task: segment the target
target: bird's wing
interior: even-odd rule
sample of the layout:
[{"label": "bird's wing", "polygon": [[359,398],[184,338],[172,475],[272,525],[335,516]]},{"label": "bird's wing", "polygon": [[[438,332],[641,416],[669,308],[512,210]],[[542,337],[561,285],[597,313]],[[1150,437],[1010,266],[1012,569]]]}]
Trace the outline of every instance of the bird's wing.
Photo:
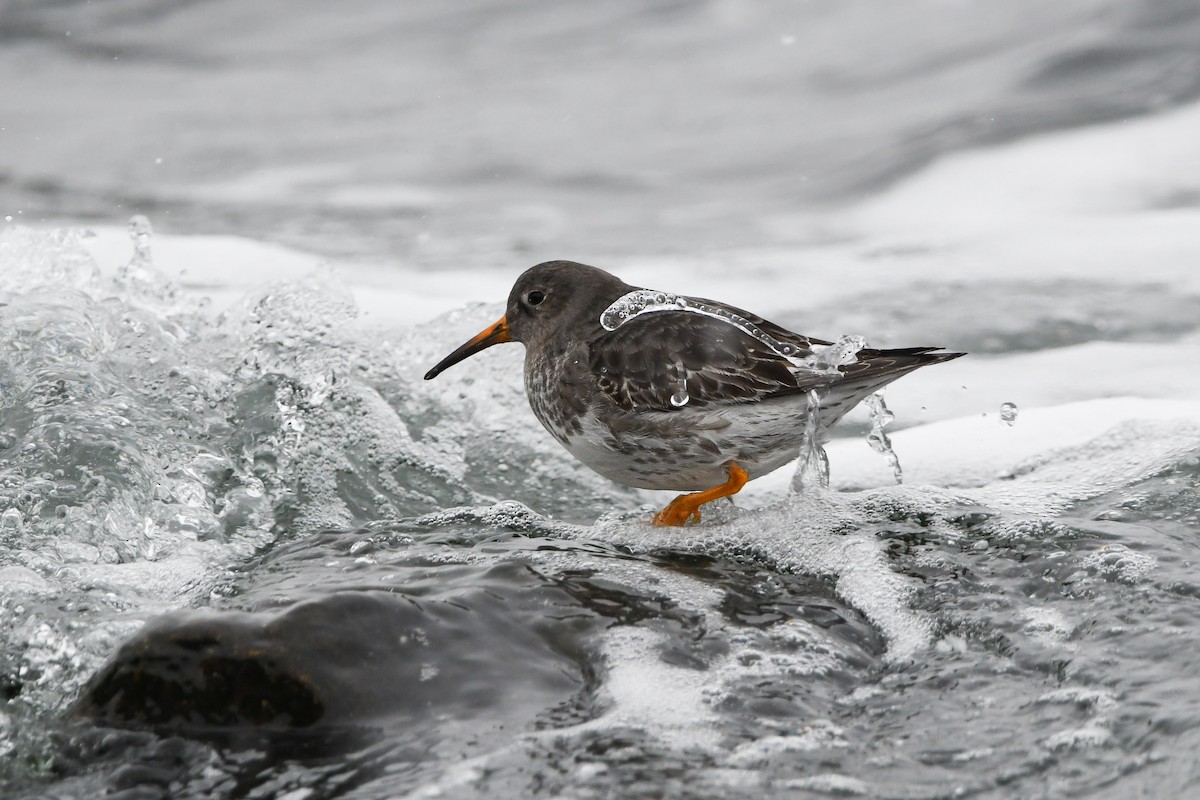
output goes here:
[{"label": "bird's wing", "polygon": [[[836,375],[805,376],[788,358],[731,322],[699,313],[680,310],[650,312],[631,319],[612,332],[606,332],[589,343],[590,368],[601,390],[624,410],[643,409],[673,410],[686,405],[692,407],[757,401],[776,394],[806,391],[808,387],[831,383]],[[772,338],[795,347],[794,357],[803,358],[810,354],[810,340],[739,311],[738,315],[765,331]]]},{"label": "bird's wing", "polygon": [[[963,353],[932,352],[941,348],[929,347],[884,350],[862,348],[851,363],[840,366],[837,372],[805,365],[805,359],[830,342],[797,334],[744,311],[712,301],[693,299],[696,303],[730,312],[736,321],[685,310],[656,311],[631,318],[615,330],[596,337],[589,344],[589,368],[601,391],[623,409],[677,410],[681,408],[745,403],[814,390],[835,393],[829,397],[860,398],[917,368],[957,358]],[[780,344],[789,347],[788,356],[780,353]],[[747,332],[747,324],[759,333]]]}]

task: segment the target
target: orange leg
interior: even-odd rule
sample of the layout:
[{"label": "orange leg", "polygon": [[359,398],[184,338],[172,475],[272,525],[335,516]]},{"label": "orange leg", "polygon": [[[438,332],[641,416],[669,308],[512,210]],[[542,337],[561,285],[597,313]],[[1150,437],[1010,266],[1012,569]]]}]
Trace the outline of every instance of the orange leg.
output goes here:
[{"label": "orange leg", "polygon": [[735,463],[731,462],[727,465],[728,479],[726,483],[706,490],[678,496],[665,508],[654,517],[653,524],[657,526],[683,526],[689,521],[699,522],[701,517],[699,509],[701,505],[720,498],[731,496],[740,491],[749,479],[748,473]]}]

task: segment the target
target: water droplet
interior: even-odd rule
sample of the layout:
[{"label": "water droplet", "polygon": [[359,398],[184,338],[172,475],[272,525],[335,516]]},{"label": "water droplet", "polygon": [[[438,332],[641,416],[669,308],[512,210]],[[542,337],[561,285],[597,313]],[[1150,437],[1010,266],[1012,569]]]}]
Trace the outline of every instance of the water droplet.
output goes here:
[{"label": "water droplet", "polygon": [[1000,421],[1011,427],[1015,422],[1018,415],[1018,406],[1010,402],[1004,402],[1000,408]]},{"label": "water droplet", "polygon": [[678,408],[682,407],[688,403],[690,399],[687,389],[687,371],[682,362],[676,361],[673,367],[673,393],[669,399],[672,406]]},{"label": "water droplet", "polygon": [[883,428],[894,420],[894,414],[887,408],[882,391],[878,391],[868,396],[866,402],[869,410],[872,426],[866,437],[869,445],[877,452],[883,455],[891,468],[896,483],[901,485],[903,476],[898,457],[892,448],[890,439]]},{"label": "water droplet", "polygon": [[646,290],[636,290],[616,299],[600,316],[600,324],[607,330],[614,330],[629,320],[646,313],[681,310],[716,318],[731,324],[779,353],[784,345],[765,333],[755,325],[726,308],[690,300],[686,298],[662,292]]},{"label": "water droplet", "polygon": [[22,515],[18,509],[9,507],[0,516],[0,530],[14,532],[22,529],[24,521]]},{"label": "water droplet", "polygon": [[809,490],[821,490],[829,487],[829,460],[822,441],[823,432],[820,418],[821,402],[821,395],[815,390],[809,390],[807,397],[807,405],[804,429],[804,435],[801,446],[799,464],[792,478],[791,487],[792,492],[799,492]]},{"label": "water droplet", "polygon": [[130,218],[128,225],[128,232],[134,246],[134,256],[131,263],[138,265],[151,263],[150,244],[153,231],[150,221],[143,215],[135,215]]}]

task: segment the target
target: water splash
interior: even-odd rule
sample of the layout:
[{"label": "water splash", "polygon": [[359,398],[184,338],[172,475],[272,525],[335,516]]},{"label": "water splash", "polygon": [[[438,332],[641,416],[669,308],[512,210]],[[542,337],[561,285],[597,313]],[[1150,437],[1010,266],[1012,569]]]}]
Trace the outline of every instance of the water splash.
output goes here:
[{"label": "water splash", "polygon": [[67,291],[94,289],[100,283],[100,272],[83,245],[85,232],[73,230],[36,231],[25,226],[3,230],[0,240],[0,302],[8,302],[7,293],[25,296],[42,291],[54,293],[61,299]]},{"label": "water splash", "polygon": [[[136,218],[129,228],[134,253],[116,275],[102,275],[75,233],[14,230],[0,234],[0,453],[0,570],[17,566],[43,577],[49,602],[4,599],[13,574],[0,579],[0,615],[13,623],[0,629],[0,691],[8,674],[45,673],[46,648],[34,648],[32,632],[48,626],[55,636],[74,642],[77,608],[89,607],[114,638],[138,620],[135,613],[116,622],[105,616],[114,609],[135,611],[162,601],[181,606],[208,595],[222,565],[248,556],[284,530],[298,530],[420,512],[476,498],[460,481],[436,466],[428,449],[413,442],[390,399],[405,395],[389,368],[390,353],[353,327],[353,299],[331,281],[307,278],[272,288],[213,319],[150,263],[150,227]],[[61,704],[111,648],[109,638],[93,637],[43,685],[22,681],[21,706],[35,713]]]},{"label": "water splash", "polygon": [[792,480],[791,491],[797,493],[810,489],[828,489],[830,478],[828,457],[821,440],[822,428],[820,421],[821,397],[815,389],[808,392],[808,399],[803,443],[801,447],[799,464]]},{"label": "water splash", "polygon": [[117,286],[129,290],[139,306],[174,306],[178,297],[178,287],[175,282],[158,271],[154,265],[151,248],[153,230],[149,219],[143,215],[133,215],[127,225],[128,234],[133,246],[131,260],[119,269],[117,275]]},{"label": "water splash", "polygon": [[1004,402],[1000,408],[1000,421],[1004,424],[1010,427],[1014,425],[1017,418],[1019,409],[1017,405],[1011,402]]},{"label": "water splash", "polygon": [[650,313],[670,311],[681,311],[695,313],[722,320],[736,327],[766,345],[780,355],[787,357],[795,356],[802,351],[793,344],[782,342],[766,333],[756,325],[727,308],[702,302],[694,299],[663,292],[648,290],[636,290],[617,299],[600,315],[600,323],[607,331],[613,331],[636,317]]},{"label": "water splash", "polygon": [[151,240],[153,233],[151,223],[145,215],[133,215],[128,222],[128,233],[134,245],[134,254],[129,266],[148,266],[152,264],[151,247]]},{"label": "water splash", "polygon": [[856,363],[858,353],[867,346],[865,338],[857,335],[842,335],[833,343],[829,345],[815,345],[811,346],[812,354],[807,360],[809,366],[816,371],[837,374],[839,367]]},{"label": "water splash", "polygon": [[868,443],[872,449],[883,455],[892,470],[896,484],[901,484],[903,480],[902,470],[898,457],[892,448],[891,440],[883,429],[894,420],[894,414],[887,408],[884,398],[884,392],[880,390],[870,395],[866,401],[870,416],[872,426],[866,437]]}]

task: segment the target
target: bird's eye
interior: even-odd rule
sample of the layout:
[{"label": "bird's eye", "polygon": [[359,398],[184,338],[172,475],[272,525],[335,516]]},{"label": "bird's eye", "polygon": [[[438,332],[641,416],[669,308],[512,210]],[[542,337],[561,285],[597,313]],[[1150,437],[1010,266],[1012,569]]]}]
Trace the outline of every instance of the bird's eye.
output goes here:
[{"label": "bird's eye", "polygon": [[540,304],[544,301],[545,297],[544,293],[540,291],[534,290],[529,293],[526,299],[529,304],[535,306]]}]

